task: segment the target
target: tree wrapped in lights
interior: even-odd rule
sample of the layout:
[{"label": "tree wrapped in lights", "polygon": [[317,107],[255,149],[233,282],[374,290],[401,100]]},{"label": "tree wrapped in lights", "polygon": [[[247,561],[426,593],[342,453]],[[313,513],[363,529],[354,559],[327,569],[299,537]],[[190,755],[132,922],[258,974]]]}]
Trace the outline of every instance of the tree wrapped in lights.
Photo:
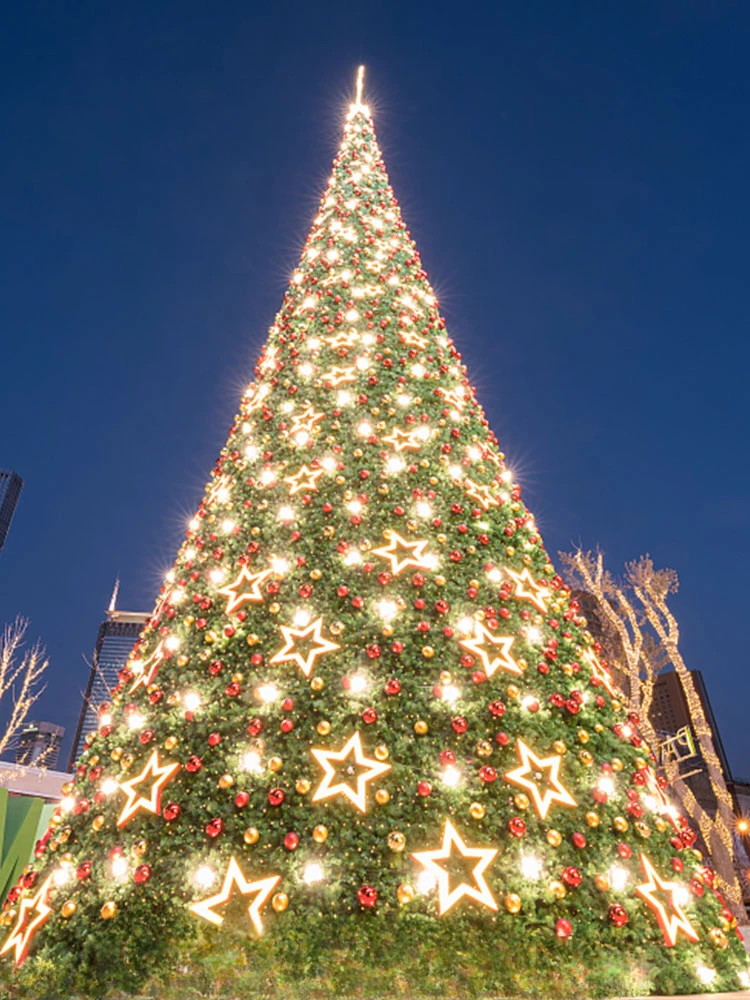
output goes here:
[{"label": "tree wrapped in lights", "polygon": [[301,978],[317,978],[341,992],[369,983],[417,994],[420,986],[541,992],[734,988],[745,973],[744,953],[693,845],[694,835],[655,779],[649,754],[546,551],[470,384],[390,188],[368,110],[358,95],[347,116],[341,147],[298,266],[208,486],[147,625],[88,744],[36,860],[4,905],[2,954],[15,962],[18,987],[49,977],[80,989],[136,984],[147,974],[228,952],[290,995]]}]

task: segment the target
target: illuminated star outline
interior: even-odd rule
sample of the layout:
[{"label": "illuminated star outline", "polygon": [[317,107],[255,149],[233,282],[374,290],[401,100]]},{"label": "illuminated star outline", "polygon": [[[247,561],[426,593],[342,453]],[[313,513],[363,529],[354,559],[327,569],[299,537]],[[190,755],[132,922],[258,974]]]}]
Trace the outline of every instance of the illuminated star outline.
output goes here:
[{"label": "illuminated star outline", "polygon": [[[523,675],[523,670],[510,654],[516,637],[500,636],[494,635],[482,622],[475,622],[474,627],[475,633],[473,637],[460,640],[459,646],[480,658],[484,672],[488,678],[493,676],[497,670],[500,669],[517,676]],[[499,654],[490,659],[490,655],[485,647],[488,643],[490,647],[501,649]]]},{"label": "illuminated star outline", "polygon": [[427,346],[428,340],[427,338],[413,331],[399,331],[399,339],[406,345],[421,350]]},{"label": "illuminated star outline", "polygon": [[234,581],[226,586],[219,589],[217,593],[227,598],[226,614],[232,614],[241,607],[244,602],[248,601],[252,603],[262,603],[264,599],[261,586],[272,574],[271,569],[253,573],[246,566],[242,566],[238,575]]},{"label": "illuminated star outline", "polygon": [[[372,554],[391,561],[391,572],[397,577],[404,569],[411,567],[425,569],[435,569],[435,558],[424,552],[429,540],[420,540],[413,542],[409,542],[404,539],[396,532],[392,530],[387,546],[372,550]],[[403,549],[413,554],[401,559],[397,554],[399,549]]]},{"label": "illuminated star outline", "polygon": [[[227,503],[230,496],[228,496],[232,482],[232,477],[228,474],[223,474],[215,479],[207,490],[205,500],[206,506],[211,506],[218,500],[222,503]],[[228,493],[225,498],[218,495],[224,492]]]},{"label": "illuminated star outline", "polygon": [[[319,801],[341,794],[348,798],[362,813],[366,812],[367,783],[391,769],[391,765],[366,758],[363,751],[359,732],[355,732],[340,751],[334,751],[311,747],[311,752],[324,771],[323,777],[313,796],[313,801]],[[356,793],[350,785],[342,780],[332,784],[337,775],[336,769],[332,766],[332,762],[344,763],[353,753],[355,765],[367,770],[357,775],[357,788]]]},{"label": "illuminated star outline", "polygon": [[323,375],[323,380],[331,387],[336,387],[341,384],[351,383],[356,381],[358,373],[358,369],[354,366],[346,368],[338,366],[334,366],[328,372]]},{"label": "illuminated star outline", "polygon": [[162,639],[152,652],[143,660],[137,659],[130,661],[131,669],[134,664],[140,664],[141,669],[134,681],[129,690],[129,694],[133,693],[141,686],[147,689],[153,682],[157,672],[162,662],[166,657],[164,641]]},{"label": "illuminated star outline", "polygon": [[292,425],[290,429],[290,434],[295,434],[301,431],[311,433],[318,422],[324,419],[325,414],[321,412],[316,411],[312,405],[308,404],[299,414],[292,417]]},{"label": "illuminated star outline", "polygon": [[612,697],[616,697],[618,693],[612,676],[599,660],[595,653],[590,649],[588,649],[580,656],[589,667],[593,676],[599,680]]},{"label": "illuminated star outline", "polygon": [[[539,758],[522,739],[516,739],[516,747],[521,765],[520,767],[504,774],[505,780],[520,787],[527,789],[531,794],[535,810],[540,819],[545,819],[553,803],[575,807],[578,803],[562,784],[559,775],[562,758],[556,754],[546,758]],[[535,780],[525,777],[535,771],[548,771],[547,786],[542,794]]]},{"label": "illuminated star outline", "polygon": [[419,450],[424,443],[424,439],[418,438],[415,431],[405,432],[399,428],[395,428],[389,435],[382,438],[382,441],[391,445],[396,452],[400,452],[406,450]]},{"label": "illuminated star outline", "polygon": [[[678,883],[663,880],[645,854],[639,853],[639,859],[644,873],[648,881],[635,887],[634,891],[647,905],[653,911],[667,947],[674,947],[680,930],[693,944],[699,940],[699,936],[674,896],[680,887]],[[668,913],[666,906],[654,895],[658,891],[665,892],[670,896]]]},{"label": "illuminated star outline", "polygon": [[468,477],[464,481],[464,488],[467,495],[479,503],[485,511],[494,506],[499,506],[499,501],[492,493],[489,486],[482,484],[478,484]]},{"label": "illuminated star outline", "polygon": [[[321,633],[324,618],[320,617],[313,622],[301,628],[281,625],[280,627],[285,643],[284,647],[271,658],[270,663],[274,664],[293,661],[299,665],[305,676],[309,678],[313,670],[316,658],[328,652],[341,648],[338,644],[324,638]],[[318,648],[310,650],[305,658],[294,649],[297,639],[307,639],[312,637]]]},{"label": "illuminated star outline", "polygon": [[261,917],[261,910],[274,890],[281,880],[281,875],[275,875],[251,881],[246,879],[235,857],[231,857],[226,870],[222,886],[219,892],[203,900],[190,904],[188,910],[219,927],[225,918],[214,912],[214,908],[228,903],[232,896],[235,885],[243,897],[254,892],[258,893],[248,907],[248,917],[259,937],[263,932],[263,925]]},{"label": "illuminated star outline", "polygon": [[515,591],[513,596],[517,599],[530,601],[541,613],[546,614],[547,610],[546,601],[551,596],[548,588],[542,583],[535,581],[527,566],[520,573],[505,566],[504,571],[515,584]]},{"label": "illuminated star outline", "polygon": [[[35,934],[49,918],[53,911],[48,904],[49,895],[53,885],[53,877],[51,873],[45,880],[32,898],[21,901],[15,926],[0,948],[0,956],[14,948],[14,960],[16,967],[20,966],[26,957],[32,940]],[[27,923],[30,912],[35,910],[37,915]]]},{"label": "illuminated star outline", "polygon": [[357,331],[342,331],[334,335],[323,339],[324,341],[331,349],[336,350],[343,348],[350,348],[355,346],[359,338]]},{"label": "illuminated star outline", "polygon": [[323,474],[324,469],[313,469],[304,464],[295,474],[284,478],[282,481],[290,485],[289,495],[293,496],[297,493],[303,490],[308,490],[317,491],[317,481]]},{"label": "illuminated star outline", "polygon": [[[446,819],[441,848],[413,853],[412,858],[419,862],[425,870],[434,875],[437,881],[439,912],[441,917],[464,896],[496,911],[498,907],[483,873],[498,853],[498,848],[468,847],[450,821]],[[450,860],[454,846],[462,858],[478,858],[472,873],[475,886],[462,882],[450,889],[450,873],[436,862]]]},{"label": "illuminated star outline", "polygon": [[[117,822],[118,829],[126,825],[141,808],[155,815],[160,814],[162,791],[165,786],[181,768],[180,762],[159,765],[158,750],[154,750],[140,774],[129,780],[119,784],[119,789],[125,793],[128,799],[121,812]],[[151,776],[157,779],[151,786],[149,796],[145,797],[135,790],[142,784]]]},{"label": "illuminated star outline", "polygon": [[442,396],[442,400],[452,406],[459,410],[463,410],[469,398],[459,389],[451,389],[443,392]]}]

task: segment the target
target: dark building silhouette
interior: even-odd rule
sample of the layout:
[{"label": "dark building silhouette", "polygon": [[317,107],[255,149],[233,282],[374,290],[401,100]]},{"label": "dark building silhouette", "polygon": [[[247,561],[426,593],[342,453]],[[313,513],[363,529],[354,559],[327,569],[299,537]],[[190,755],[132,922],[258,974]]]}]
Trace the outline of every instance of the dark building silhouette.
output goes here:
[{"label": "dark building silhouette", "polygon": [[22,478],[13,471],[0,469],[0,551],[7,536],[15,509],[18,502],[23,484]]},{"label": "dark building silhouette", "polygon": [[53,769],[57,766],[60,749],[65,731],[64,727],[48,722],[31,721],[25,724],[21,732],[16,746],[15,757],[15,764]]},{"label": "dark building silhouette", "polygon": [[76,762],[83,750],[86,734],[98,728],[97,707],[110,699],[112,690],[118,682],[118,673],[125,665],[129,655],[150,614],[146,612],[131,612],[117,610],[116,605],[119,583],[115,587],[105,619],[100,626],[82,706],[72,746],[69,769],[73,770]]}]

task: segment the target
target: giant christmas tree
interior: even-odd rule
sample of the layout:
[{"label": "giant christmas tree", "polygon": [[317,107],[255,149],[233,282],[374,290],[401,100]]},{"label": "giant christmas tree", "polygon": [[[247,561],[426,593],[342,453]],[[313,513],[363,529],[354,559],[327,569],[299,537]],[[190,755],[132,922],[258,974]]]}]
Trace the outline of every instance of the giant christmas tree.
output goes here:
[{"label": "giant christmas tree", "polygon": [[36,859],[5,903],[3,956],[15,964],[12,983],[56,982],[100,992],[107,983],[134,987],[147,974],[224,954],[258,969],[286,996],[304,979],[355,989],[363,982],[405,991],[602,992],[735,988],[746,976],[744,952],[687,824],[672,806],[579,611],[556,572],[475,396],[391,191],[368,111],[358,96],[347,117],[341,148],[300,260],[212,477],[146,627],[94,732]]}]

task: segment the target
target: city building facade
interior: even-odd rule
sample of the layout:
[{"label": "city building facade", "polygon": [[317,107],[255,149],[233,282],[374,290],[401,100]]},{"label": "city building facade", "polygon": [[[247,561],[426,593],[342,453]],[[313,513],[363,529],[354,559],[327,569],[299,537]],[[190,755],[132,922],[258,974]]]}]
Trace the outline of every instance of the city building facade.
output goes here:
[{"label": "city building facade", "polygon": [[61,746],[65,731],[64,727],[53,723],[41,721],[31,721],[24,724],[19,735],[14,756],[15,764],[53,769],[57,766]]},{"label": "city building facade", "polygon": [[0,469],[0,551],[3,546],[9,530],[12,518],[16,508],[23,484],[23,479],[13,471]]},{"label": "city building facade", "polygon": [[69,766],[72,771],[76,762],[83,750],[86,734],[97,728],[97,710],[99,705],[110,700],[112,690],[118,682],[118,673],[125,665],[133,646],[150,615],[146,612],[119,611],[116,607],[118,586],[116,585],[105,619],[100,625],[82,706],[72,746]]}]

